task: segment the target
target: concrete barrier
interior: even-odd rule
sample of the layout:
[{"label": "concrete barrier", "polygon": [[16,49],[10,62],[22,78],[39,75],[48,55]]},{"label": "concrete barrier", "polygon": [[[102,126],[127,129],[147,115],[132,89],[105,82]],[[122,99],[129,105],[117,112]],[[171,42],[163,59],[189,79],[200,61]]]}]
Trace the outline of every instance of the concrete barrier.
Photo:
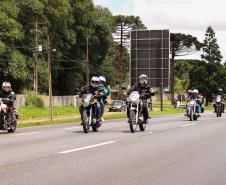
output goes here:
[{"label": "concrete barrier", "polygon": [[[80,100],[78,96],[77,95],[75,96],[53,96],[53,106],[71,106],[78,107],[79,105]],[[28,95],[18,94],[20,95],[16,95],[15,107],[18,108],[25,105],[26,101],[26,96]],[[45,106],[47,107],[49,104],[49,97],[44,95],[38,95],[43,101]]]}]

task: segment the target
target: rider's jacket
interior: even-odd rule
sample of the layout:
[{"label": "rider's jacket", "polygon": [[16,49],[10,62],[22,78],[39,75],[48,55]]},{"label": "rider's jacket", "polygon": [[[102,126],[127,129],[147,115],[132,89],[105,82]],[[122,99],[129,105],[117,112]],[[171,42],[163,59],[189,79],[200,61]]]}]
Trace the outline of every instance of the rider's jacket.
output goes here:
[{"label": "rider's jacket", "polygon": [[192,94],[191,96],[190,94],[188,101],[195,99],[198,104],[201,105],[202,103],[202,98],[198,95],[196,95]]},{"label": "rider's jacket", "polygon": [[140,93],[147,93],[146,97],[147,99],[150,98],[152,98],[150,97],[155,95],[155,94],[152,90],[151,86],[147,85],[143,86],[139,83],[137,85],[137,83],[133,85],[127,92],[127,94],[129,94],[133,91],[138,91]]},{"label": "rider's jacket", "polygon": [[81,98],[83,94],[86,94],[99,95],[100,90],[99,87],[94,87],[90,85],[86,85],[84,86],[80,89],[79,96]]},{"label": "rider's jacket", "polygon": [[8,99],[13,101],[11,102],[7,102],[8,107],[9,106],[13,106],[13,103],[16,99],[16,95],[12,90],[8,92],[6,92],[2,90],[0,93],[0,97],[3,98],[8,98]]}]

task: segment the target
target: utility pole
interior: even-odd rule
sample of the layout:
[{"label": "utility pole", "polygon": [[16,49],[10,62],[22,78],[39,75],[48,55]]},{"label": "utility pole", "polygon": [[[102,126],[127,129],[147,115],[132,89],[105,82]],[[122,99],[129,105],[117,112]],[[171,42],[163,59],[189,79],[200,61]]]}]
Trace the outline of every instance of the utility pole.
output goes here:
[{"label": "utility pole", "polygon": [[37,95],[38,93],[38,67],[37,63],[38,53],[38,31],[39,33],[38,27],[38,23],[36,20],[35,25],[35,27],[33,31],[35,35],[35,40],[34,55],[33,53],[34,59],[34,85],[33,83],[34,87],[34,91]]},{"label": "utility pole", "polygon": [[49,94],[49,118],[52,122],[53,118],[53,112],[52,97],[52,81],[51,66],[51,51],[50,42],[49,33],[47,36],[47,42],[48,58],[48,78]]},{"label": "utility pole", "polygon": [[86,49],[87,53],[87,55],[86,53],[87,57],[86,61],[87,59],[86,63],[87,61],[86,66],[86,83],[88,86],[89,82],[89,77],[90,79],[89,75],[90,71],[89,73],[89,39],[87,36],[87,51]]}]

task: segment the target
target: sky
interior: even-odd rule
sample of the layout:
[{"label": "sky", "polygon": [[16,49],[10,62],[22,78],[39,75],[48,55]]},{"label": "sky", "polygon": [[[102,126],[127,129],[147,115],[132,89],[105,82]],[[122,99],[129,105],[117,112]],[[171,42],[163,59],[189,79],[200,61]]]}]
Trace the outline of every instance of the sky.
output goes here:
[{"label": "sky", "polygon": [[[131,15],[140,16],[142,21],[148,29],[170,29],[171,32],[177,33],[181,33],[190,34],[197,37],[199,41],[203,41],[205,37],[205,32],[208,26],[212,26],[216,34],[217,41],[220,47],[220,50],[224,58],[223,60],[226,60],[226,0],[94,0],[95,5],[100,5],[109,8],[113,15],[123,14],[124,15]],[[199,59],[200,53],[188,56],[186,58],[192,58]]]}]

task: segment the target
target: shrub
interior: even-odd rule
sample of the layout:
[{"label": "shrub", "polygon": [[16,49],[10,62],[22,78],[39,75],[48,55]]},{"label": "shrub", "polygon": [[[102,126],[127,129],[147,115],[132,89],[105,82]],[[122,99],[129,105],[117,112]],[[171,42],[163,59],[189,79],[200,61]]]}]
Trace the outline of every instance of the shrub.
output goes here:
[{"label": "shrub", "polygon": [[44,108],[44,102],[41,98],[34,94],[30,93],[29,93],[26,98],[26,100],[25,105],[28,106],[37,107]]}]

